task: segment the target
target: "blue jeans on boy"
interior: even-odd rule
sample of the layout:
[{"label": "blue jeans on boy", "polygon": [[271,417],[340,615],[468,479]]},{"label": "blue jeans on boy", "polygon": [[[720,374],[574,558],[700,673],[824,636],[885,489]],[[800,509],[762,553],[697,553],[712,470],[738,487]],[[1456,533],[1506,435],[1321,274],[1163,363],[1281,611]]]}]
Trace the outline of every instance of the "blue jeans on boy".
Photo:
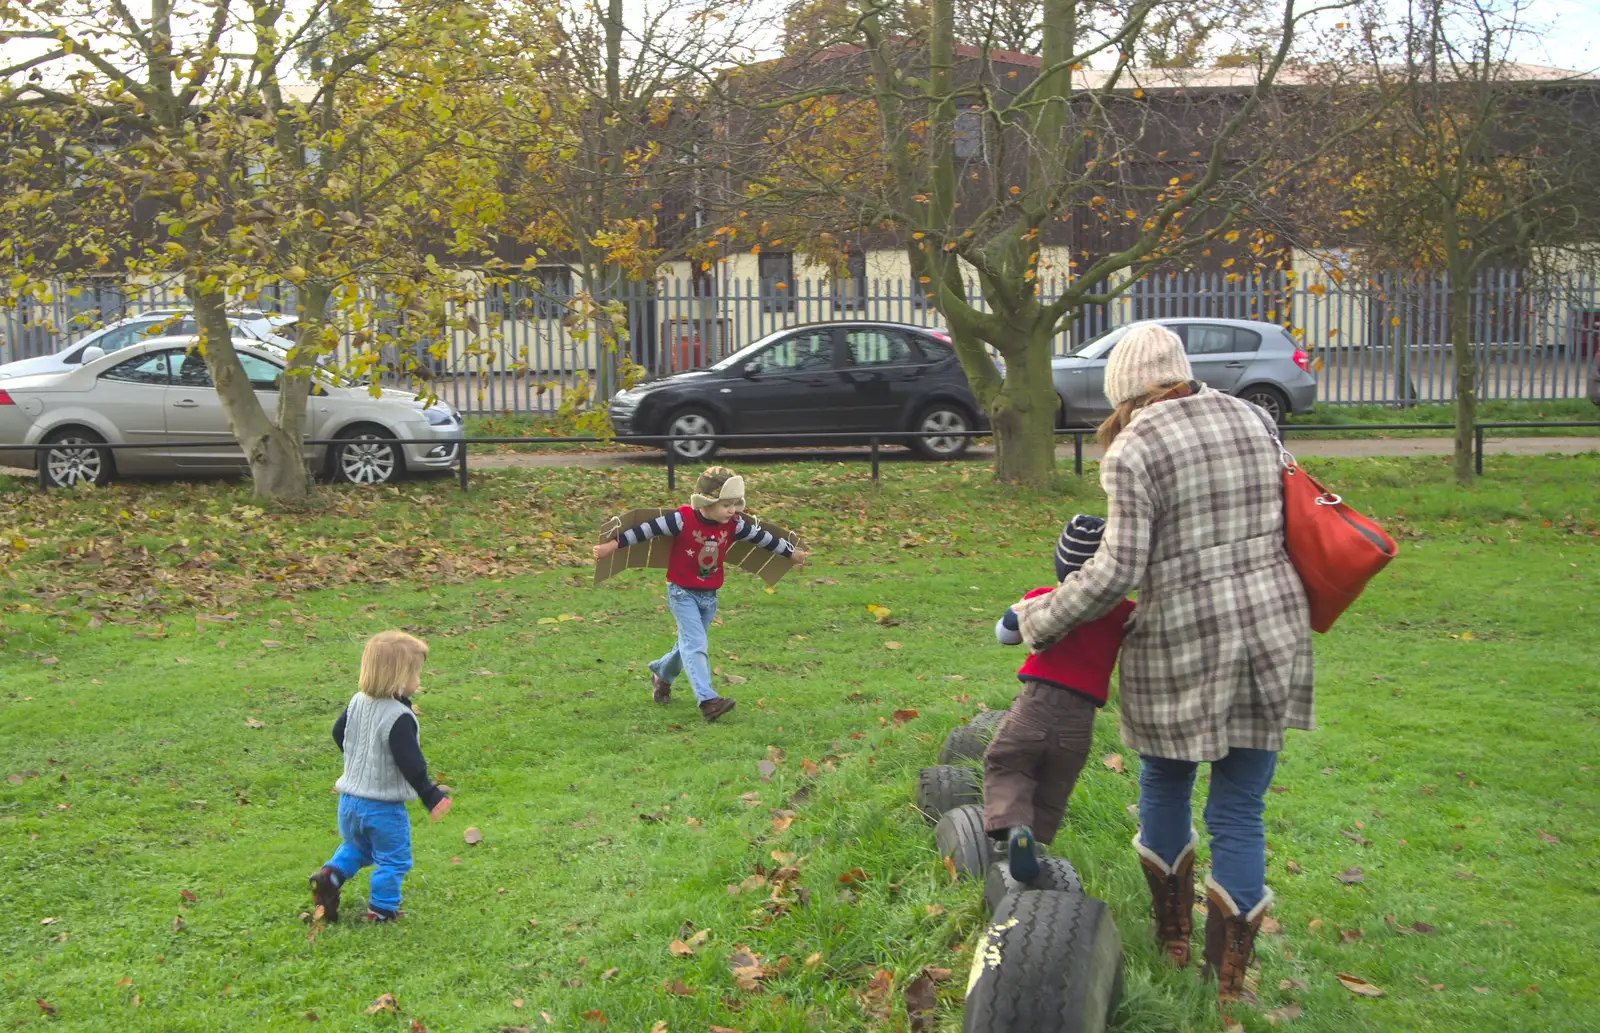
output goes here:
[{"label": "blue jeans on boy", "polygon": [[717,608],[717,591],[685,588],[674,583],[668,583],[667,607],[676,620],[678,631],[677,642],[663,657],[647,665],[652,672],[669,684],[682,672],[686,671],[697,704],[719,697],[712,687],[708,636]]},{"label": "blue jeans on boy", "polygon": [[338,810],[338,826],[343,842],[326,865],[341,873],[341,884],[346,883],[365,866],[375,866],[370,882],[368,898],[369,908],[393,912],[400,907],[402,879],[412,869],[411,828],[404,802],[372,800],[341,793]]},{"label": "blue jeans on boy", "polygon": [[[1264,800],[1271,783],[1277,759],[1277,752],[1235,747],[1224,757],[1211,763],[1210,785],[1204,815],[1211,846],[1211,878],[1230,895],[1241,913],[1247,913],[1265,897],[1265,861]],[[1171,866],[1189,843],[1192,825],[1191,798],[1198,765],[1194,762],[1142,756],[1139,806],[1140,842]]]}]

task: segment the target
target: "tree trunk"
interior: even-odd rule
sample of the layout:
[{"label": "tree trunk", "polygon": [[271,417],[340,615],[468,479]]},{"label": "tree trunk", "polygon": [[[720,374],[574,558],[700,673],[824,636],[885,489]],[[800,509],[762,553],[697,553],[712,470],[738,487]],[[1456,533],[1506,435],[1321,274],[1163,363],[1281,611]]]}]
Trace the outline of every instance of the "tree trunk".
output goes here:
[{"label": "tree trunk", "polygon": [[1470,338],[1471,283],[1467,274],[1449,277],[1448,310],[1451,342],[1455,365],[1455,397],[1454,472],[1457,482],[1464,486],[1472,485],[1475,477],[1474,460],[1474,427],[1477,411],[1477,366]]},{"label": "tree trunk", "polygon": [[989,415],[995,431],[996,478],[1004,482],[1035,486],[1045,485],[1055,470],[1055,425],[1059,401],[1052,382],[1048,334],[1025,338],[1022,348],[1005,357],[1006,371],[1000,390],[989,402]]}]

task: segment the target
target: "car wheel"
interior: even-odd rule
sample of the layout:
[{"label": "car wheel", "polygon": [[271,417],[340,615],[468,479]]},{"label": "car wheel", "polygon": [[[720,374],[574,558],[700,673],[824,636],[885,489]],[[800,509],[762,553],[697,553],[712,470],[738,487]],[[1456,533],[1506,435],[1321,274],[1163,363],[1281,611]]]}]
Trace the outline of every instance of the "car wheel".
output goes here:
[{"label": "car wheel", "polygon": [[972,430],[972,419],[965,409],[952,403],[936,403],[923,410],[914,422],[912,430],[924,435],[910,439],[912,448],[926,459],[945,460],[957,458],[968,450],[971,440],[966,433]]},{"label": "car wheel", "polygon": [[1279,425],[1284,424],[1289,413],[1289,403],[1287,397],[1279,389],[1266,385],[1255,385],[1240,393],[1239,397],[1261,408]]},{"label": "car wheel", "polygon": [[[670,436],[681,435],[689,436],[714,435],[718,432],[713,416],[701,409],[686,408],[675,412],[668,421],[665,433]],[[695,461],[709,459],[718,451],[719,445],[714,439],[701,438],[696,440],[674,440],[667,443],[675,458],[681,460]]]},{"label": "car wheel", "polygon": [[68,428],[52,432],[42,441],[52,447],[42,453],[40,460],[48,486],[55,488],[71,488],[83,482],[103,487],[112,480],[114,463],[110,449],[93,447],[105,443],[103,438],[94,432],[79,428]]},{"label": "car wheel", "polygon": [[372,425],[363,425],[342,431],[332,449],[330,459],[331,472],[333,479],[345,483],[370,486],[391,483],[404,474],[404,461],[399,444],[384,439],[392,438],[391,432]]}]

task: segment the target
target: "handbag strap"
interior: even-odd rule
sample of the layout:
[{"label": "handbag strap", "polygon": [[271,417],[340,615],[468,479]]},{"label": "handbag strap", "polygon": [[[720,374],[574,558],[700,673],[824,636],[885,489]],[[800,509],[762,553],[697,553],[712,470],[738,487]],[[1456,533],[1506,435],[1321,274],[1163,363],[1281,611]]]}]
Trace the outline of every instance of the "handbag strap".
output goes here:
[{"label": "handbag strap", "polygon": [[1276,422],[1263,409],[1248,402],[1246,403],[1262,422],[1278,447],[1281,462],[1285,471],[1292,472],[1298,469],[1295,457],[1288,451]]}]

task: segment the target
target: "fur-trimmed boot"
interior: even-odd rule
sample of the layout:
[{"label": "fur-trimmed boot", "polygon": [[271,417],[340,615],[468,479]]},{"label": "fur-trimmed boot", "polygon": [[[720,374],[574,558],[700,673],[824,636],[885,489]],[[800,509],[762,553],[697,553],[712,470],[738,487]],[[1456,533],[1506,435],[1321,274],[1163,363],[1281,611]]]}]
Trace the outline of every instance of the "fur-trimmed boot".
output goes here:
[{"label": "fur-trimmed boot", "polygon": [[1238,1003],[1253,1007],[1257,1002],[1256,994],[1245,986],[1246,974],[1254,952],[1254,942],[1266,912],[1273,900],[1272,890],[1267,889],[1261,901],[1246,914],[1241,914],[1233,898],[1209,876],[1204,880],[1208,904],[1205,931],[1203,976],[1209,979],[1214,975],[1218,981],[1217,998],[1219,1005]]},{"label": "fur-trimmed boot", "polygon": [[1192,933],[1195,896],[1194,874],[1195,852],[1199,841],[1197,832],[1191,828],[1191,839],[1170,867],[1155,853],[1144,846],[1137,834],[1132,841],[1151,892],[1154,935],[1163,948],[1168,961],[1176,967],[1186,967],[1191,957],[1190,937]]}]

